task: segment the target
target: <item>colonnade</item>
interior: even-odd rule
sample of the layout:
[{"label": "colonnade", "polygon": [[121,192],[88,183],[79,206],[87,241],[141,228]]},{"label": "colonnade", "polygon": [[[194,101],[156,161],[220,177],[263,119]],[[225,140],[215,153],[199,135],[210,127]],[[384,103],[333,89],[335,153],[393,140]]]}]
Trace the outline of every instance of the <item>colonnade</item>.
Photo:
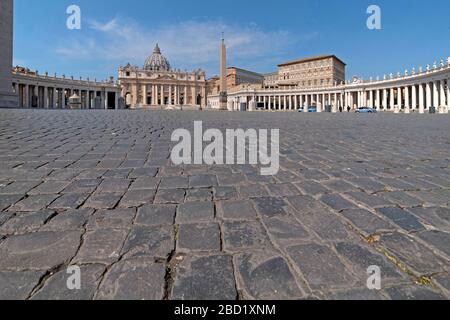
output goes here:
[{"label": "colonnade", "polygon": [[124,86],[122,90],[122,95],[126,98],[126,102],[128,105],[141,106],[185,106],[189,105],[196,106],[206,106],[206,86],[194,86],[190,84],[154,84],[150,83],[142,84],[138,84],[131,84],[128,88]]},{"label": "colonnade", "polygon": [[26,73],[17,72],[13,74],[13,91],[18,97],[18,107],[23,108],[63,109],[68,107],[70,97],[74,94],[78,95],[81,101],[81,107],[84,109],[115,109],[119,108],[120,91],[118,86],[111,82],[103,82],[76,80],[64,78],[50,77],[47,75],[30,74]]},{"label": "colonnade", "polygon": [[[329,87],[307,88],[279,88],[271,89],[263,88],[255,89],[245,88],[228,94],[229,110],[235,110],[242,109],[244,103],[249,111],[251,105],[255,105],[260,109],[271,110],[292,111],[304,108],[315,108],[319,112],[327,111],[329,112],[348,111],[363,107],[369,107],[381,111],[390,111],[396,113],[402,112],[407,113],[413,112],[422,113],[434,112],[443,113],[448,113],[450,109],[450,56],[445,64],[443,59],[439,65],[435,62],[433,66],[428,66],[425,71],[420,67],[418,72],[413,68],[411,72],[405,71],[405,75],[395,75],[386,76],[381,80],[367,80],[355,79],[354,81]],[[218,108],[219,95],[208,96],[208,102],[211,108]]]}]

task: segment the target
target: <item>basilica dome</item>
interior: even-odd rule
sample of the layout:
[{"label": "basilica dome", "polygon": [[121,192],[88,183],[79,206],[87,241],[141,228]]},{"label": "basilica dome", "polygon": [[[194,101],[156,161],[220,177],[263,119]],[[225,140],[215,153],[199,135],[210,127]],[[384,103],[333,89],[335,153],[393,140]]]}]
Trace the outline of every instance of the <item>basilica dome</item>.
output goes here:
[{"label": "basilica dome", "polygon": [[161,53],[161,51],[157,43],[152,55],[145,60],[144,70],[157,71],[170,71],[171,69],[169,62]]}]

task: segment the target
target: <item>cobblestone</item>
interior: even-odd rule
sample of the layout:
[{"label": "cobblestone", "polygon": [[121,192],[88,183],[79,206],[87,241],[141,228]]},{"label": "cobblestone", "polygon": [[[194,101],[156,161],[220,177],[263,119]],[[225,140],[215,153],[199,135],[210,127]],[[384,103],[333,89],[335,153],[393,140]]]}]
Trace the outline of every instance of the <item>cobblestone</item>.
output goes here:
[{"label": "cobblestone", "polygon": [[[314,297],[327,299],[450,299],[450,236],[450,206],[449,117],[380,114],[367,116],[350,114],[245,113],[130,111],[107,112],[102,110],[77,111],[9,110],[0,109],[0,281],[0,299],[300,299]],[[172,165],[170,158],[172,131],[179,128],[191,129],[195,120],[203,120],[203,128],[232,129],[280,129],[280,171],[275,176],[261,176],[258,165]],[[67,266],[79,265],[82,273],[82,291],[68,291],[65,285]],[[366,289],[367,267],[378,264],[382,272],[382,291]]]}]

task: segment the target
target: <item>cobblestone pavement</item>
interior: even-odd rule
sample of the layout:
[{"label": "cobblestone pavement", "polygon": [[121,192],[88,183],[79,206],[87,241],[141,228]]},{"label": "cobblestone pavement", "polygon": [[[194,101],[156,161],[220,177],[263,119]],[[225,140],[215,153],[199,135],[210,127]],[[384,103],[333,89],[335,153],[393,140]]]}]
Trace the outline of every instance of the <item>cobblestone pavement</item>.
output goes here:
[{"label": "cobblestone pavement", "polygon": [[[174,112],[0,110],[0,299],[324,299],[450,299],[450,116],[263,113]],[[173,166],[170,161],[171,133],[175,128],[193,128],[193,120],[204,120],[203,128],[281,128],[281,171],[275,176],[263,177],[254,166]],[[366,288],[367,268],[372,265],[380,266],[382,273],[382,291],[371,291]],[[67,289],[67,266],[81,266],[82,289],[71,291]]]}]

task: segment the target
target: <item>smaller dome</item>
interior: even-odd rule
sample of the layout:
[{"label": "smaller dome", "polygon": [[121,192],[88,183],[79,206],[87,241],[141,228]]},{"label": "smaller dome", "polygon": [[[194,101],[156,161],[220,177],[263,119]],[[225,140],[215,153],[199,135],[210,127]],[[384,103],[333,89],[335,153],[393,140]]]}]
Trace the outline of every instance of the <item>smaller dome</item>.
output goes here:
[{"label": "smaller dome", "polygon": [[144,70],[157,71],[170,71],[171,69],[170,65],[167,59],[163,56],[159,47],[157,43],[154,49],[153,53],[150,57],[149,56],[145,62],[144,66]]}]

